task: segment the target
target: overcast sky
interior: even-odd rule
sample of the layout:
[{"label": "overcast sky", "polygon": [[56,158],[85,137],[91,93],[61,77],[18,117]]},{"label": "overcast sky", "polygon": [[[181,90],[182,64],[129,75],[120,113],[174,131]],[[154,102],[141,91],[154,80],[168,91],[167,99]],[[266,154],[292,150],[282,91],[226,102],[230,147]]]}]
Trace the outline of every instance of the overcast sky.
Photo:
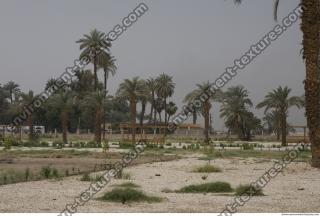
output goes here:
[{"label": "overcast sky", "polygon": [[[186,94],[195,88],[195,84],[209,80],[213,82],[224,70],[228,66],[232,66],[234,59],[239,58],[253,44],[257,42],[277,24],[273,19],[273,0],[244,0],[242,5],[235,5],[232,0],[146,0],[149,11],[134,24],[113,43],[112,54],[116,57],[118,69],[116,76],[109,80],[109,88],[112,95],[116,90],[119,83],[125,78],[131,78],[135,76],[146,78],[163,73],[172,75],[176,84],[175,94],[172,99],[181,107],[183,98]],[[73,66],[73,61],[79,56],[79,46],[74,42],[95,28],[107,33],[135,8],[142,1],[128,0],[0,0],[0,24],[1,28],[0,41],[0,84],[12,80],[20,84],[23,91],[31,89],[38,93],[42,91],[46,82],[50,78],[58,77],[68,66]],[[227,86],[242,84],[250,91],[250,96],[255,104],[261,101],[267,92],[281,85],[286,85],[292,88],[293,95],[303,95],[303,81],[305,74],[304,65],[300,55],[302,36],[299,26],[300,22],[297,22],[270,47],[244,70],[231,82]],[[279,21],[298,5],[299,0],[281,0],[279,11]],[[305,124],[304,112],[291,108],[289,123],[296,124]],[[223,121],[219,119],[219,108],[216,103],[212,109],[214,128],[219,129],[223,128]],[[262,117],[263,111],[254,111],[258,116]]]}]

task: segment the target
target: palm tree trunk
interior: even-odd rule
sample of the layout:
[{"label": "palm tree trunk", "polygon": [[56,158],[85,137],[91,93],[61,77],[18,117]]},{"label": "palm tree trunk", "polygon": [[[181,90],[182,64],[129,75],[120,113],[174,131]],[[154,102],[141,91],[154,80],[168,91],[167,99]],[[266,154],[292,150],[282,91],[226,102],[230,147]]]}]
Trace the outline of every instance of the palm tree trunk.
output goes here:
[{"label": "palm tree trunk", "polygon": [[99,144],[101,144],[101,122],[102,112],[100,108],[97,108],[96,112],[95,123],[95,142]]},{"label": "palm tree trunk", "polygon": [[197,113],[195,110],[193,113],[193,124],[196,125],[197,121]]},{"label": "palm tree trunk", "polygon": [[151,106],[150,110],[149,123],[152,122],[153,114],[154,104],[155,98],[154,100],[155,94],[154,96],[154,91],[152,91],[152,95]]},{"label": "palm tree trunk", "polygon": [[94,89],[96,92],[97,88],[98,81],[97,74],[97,56],[95,52],[93,59],[94,57],[93,67],[94,65]]},{"label": "palm tree trunk", "polygon": [[[104,95],[106,98],[107,94],[107,85],[108,75],[108,71],[105,70],[104,73],[104,91],[105,93]],[[106,130],[106,126],[105,128],[106,122],[106,117],[104,112],[103,115],[103,140],[105,140]]]},{"label": "palm tree trunk", "polygon": [[34,139],[34,135],[33,120],[31,115],[28,120],[29,132],[29,140],[33,140]]},{"label": "palm tree trunk", "polygon": [[165,96],[164,101],[164,105],[165,119],[165,124],[164,133],[164,137],[166,137],[167,133],[167,105],[166,101],[167,101]]},{"label": "palm tree trunk", "polygon": [[307,122],[308,124],[310,141],[312,146],[312,166],[320,168],[320,100],[320,74],[318,70],[319,66],[320,66],[318,61],[319,57],[320,39],[319,9],[320,5],[319,0],[302,0],[302,4],[304,7],[304,11],[302,17],[302,21],[301,28],[303,32],[303,41],[304,53],[306,68],[305,92],[306,102],[306,108]]},{"label": "palm tree trunk", "polygon": [[131,121],[132,137],[132,144],[135,145],[136,141],[135,143],[136,127],[136,99],[137,98],[133,97],[132,96],[130,105],[131,107]]},{"label": "palm tree trunk", "polygon": [[61,116],[61,120],[63,133],[63,143],[66,144],[68,143],[67,138],[68,123],[67,120],[68,116],[67,118],[67,113],[65,112],[63,112]]},{"label": "palm tree trunk", "polygon": [[142,132],[144,118],[146,107],[146,103],[144,102],[141,103],[142,106],[140,118],[140,130],[142,134]]},{"label": "palm tree trunk", "polygon": [[209,117],[210,107],[210,103],[207,99],[207,101],[205,101],[204,108],[205,125],[205,132],[204,130],[205,136],[205,142],[208,146],[209,144]]},{"label": "palm tree trunk", "polygon": [[287,136],[287,127],[286,114],[284,113],[282,113],[281,118],[281,134],[282,146],[287,146],[286,138]]}]

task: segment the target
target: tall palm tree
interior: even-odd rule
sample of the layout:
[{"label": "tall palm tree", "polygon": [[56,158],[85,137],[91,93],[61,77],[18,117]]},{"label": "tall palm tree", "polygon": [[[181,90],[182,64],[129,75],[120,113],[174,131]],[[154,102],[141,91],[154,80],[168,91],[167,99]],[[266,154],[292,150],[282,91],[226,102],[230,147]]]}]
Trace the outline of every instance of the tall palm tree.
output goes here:
[{"label": "tall palm tree", "polygon": [[17,97],[16,96],[20,93],[20,90],[19,85],[12,81],[9,81],[9,82],[5,84],[3,88],[9,92],[10,98],[10,102],[13,103],[13,96]]},{"label": "tall palm tree", "polygon": [[102,52],[99,57],[97,62],[98,66],[98,69],[103,69],[104,73],[104,89],[106,93],[107,91],[107,82],[109,78],[110,75],[113,76],[116,74],[117,67],[115,63],[116,61],[116,59],[112,56],[111,56],[107,53],[106,52]]},{"label": "tall palm tree", "polygon": [[[204,121],[205,127],[204,131],[205,139],[205,143],[209,144],[210,139],[209,141],[210,121],[210,111],[212,107],[212,103],[211,105],[212,100],[220,101],[222,96],[222,95],[221,91],[217,91],[214,95],[211,95],[211,97],[207,97],[203,102],[201,107],[203,116],[204,116]],[[196,84],[197,88],[191,92],[185,97],[190,98],[199,99],[201,95],[207,95],[209,96],[208,92],[209,92],[211,85],[209,81],[208,81],[201,84]]]},{"label": "tall palm tree", "polygon": [[150,108],[149,122],[152,122],[153,119],[154,123],[156,122],[156,117],[155,100],[156,100],[155,95],[157,87],[157,84],[155,79],[153,78],[148,78],[146,82],[146,86],[150,93],[151,93],[150,102],[151,105]]},{"label": "tall palm tree", "polygon": [[[36,98],[33,91],[30,90],[28,93],[21,93],[21,102],[20,106],[22,107],[26,107],[33,103]],[[29,139],[32,140],[35,138],[34,131],[34,126],[33,122],[34,114],[36,113],[32,112],[34,113],[31,112],[27,119],[27,123],[29,127]]]},{"label": "tall palm tree", "polygon": [[131,124],[132,136],[132,144],[135,145],[136,125],[136,114],[137,116],[136,107],[137,102],[139,95],[140,97],[143,93],[143,86],[144,82],[138,77],[134,77],[133,79],[125,79],[120,85],[117,94],[118,96],[126,99],[130,101]]},{"label": "tall palm tree", "polygon": [[[163,73],[156,79],[157,85],[156,93],[158,97],[165,99],[164,100],[164,110],[168,110],[166,108],[167,102],[167,98],[171,97],[172,96],[174,92],[175,84],[172,79],[172,76],[170,76],[166,74]],[[165,128],[168,128],[167,127],[167,112],[165,112]],[[164,131],[164,136],[166,136],[166,129]]]},{"label": "tall palm tree", "polygon": [[281,129],[280,126],[280,117],[279,112],[275,111],[277,110],[273,110],[270,112],[266,113],[264,117],[263,116],[263,121],[266,123],[263,125],[266,125],[268,130],[269,135],[270,134],[274,132],[276,134],[277,140],[280,140]]},{"label": "tall palm tree", "polygon": [[[194,125],[197,124],[198,115],[199,117],[201,114],[201,109],[200,109],[193,105],[191,108],[192,108],[192,121]],[[193,91],[189,93],[185,96],[185,97],[183,101],[184,103],[189,104],[194,104],[192,103],[196,98],[197,100],[198,95],[195,95]]]},{"label": "tall palm tree", "polygon": [[236,132],[240,138],[245,139],[250,139],[250,137],[247,137],[246,125],[248,125],[251,120],[251,112],[248,111],[249,108],[252,107],[252,102],[249,98],[249,92],[242,86],[236,86],[234,87],[230,87],[224,94],[223,101],[220,112],[221,112],[220,117],[224,119],[227,127],[232,131]]},{"label": "tall palm tree", "polygon": [[176,104],[174,102],[170,101],[167,105],[166,114],[167,112],[168,117],[167,122],[169,122],[171,117],[172,116],[176,113],[178,108]]},{"label": "tall palm tree", "polygon": [[66,144],[68,143],[67,135],[68,129],[69,116],[73,106],[75,103],[75,93],[69,90],[61,90],[51,98],[50,97],[49,103],[48,101],[50,107],[51,106],[55,109],[60,113],[60,118],[63,135],[63,143]]},{"label": "tall palm tree", "polygon": [[141,104],[141,111],[139,115],[139,121],[140,129],[142,132],[143,123],[145,118],[145,114],[146,110],[147,102],[150,101],[151,94],[148,88],[145,80],[141,80],[141,90],[140,94],[137,98],[138,102],[142,103]]},{"label": "tall palm tree", "polygon": [[101,132],[101,126],[103,122],[104,114],[106,107],[107,106],[109,97],[107,97],[105,96],[105,92],[100,90],[101,91],[97,91],[89,93],[84,99],[84,105],[88,107],[93,109],[95,114],[95,142],[99,143],[100,145],[101,141],[101,137],[102,133]]},{"label": "tall palm tree", "polygon": [[[301,17],[301,28],[303,35],[303,59],[305,59],[306,73],[306,78],[304,82],[305,88],[305,96],[306,100],[305,104],[306,110],[307,122],[309,130],[309,135],[312,148],[312,166],[320,168],[320,95],[320,69],[319,65],[320,59],[320,39],[319,35],[320,29],[320,25],[318,21],[319,17],[319,12],[320,4],[319,0],[301,0],[301,4],[303,7],[303,13]],[[277,11],[279,3],[279,0],[276,0],[275,3],[274,17],[277,18]],[[241,0],[234,0],[238,3],[241,3]]]},{"label": "tall palm tree", "polygon": [[80,55],[80,59],[84,58],[85,57],[89,58],[93,64],[94,68],[94,89],[97,90],[98,86],[98,78],[97,74],[98,66],[98,62],[102,62],[104,61],[100,59],[104,59],[108,56],[109,58],[109,53],[111,45],[111,43],[106,39],[106,35],[102,32],[101,32],[96,29],[95,29],[91,31],[89,35],[85,34],[82,38],[75,42],[80,44],[80,50],[82,50],[81,54]]},{"label": "tall palm tree", "polygon": [[265,108],[265,114],[268,110],[272,109],[279,113],[282,139],[282,145],[285,146],[287,145],[286,141],[287,131],[287,119],[289,108],[295,106],[299,108],[301,108],[303,104],[301,97],[295,96],[290,97],[291,89],[287,87],[282,88],[280,85],[279,87],[266,95],[264,100],[260,103],[257,106],[258,109]]}]

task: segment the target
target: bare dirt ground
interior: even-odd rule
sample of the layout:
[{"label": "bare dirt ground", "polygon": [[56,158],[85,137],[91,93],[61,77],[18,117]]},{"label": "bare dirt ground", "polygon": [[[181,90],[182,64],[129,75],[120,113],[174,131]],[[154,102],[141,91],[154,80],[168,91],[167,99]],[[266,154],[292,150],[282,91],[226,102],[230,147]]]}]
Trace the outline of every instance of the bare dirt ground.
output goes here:
[{"label": "bare dirt ground", "polygon": [[[179,160],[136,165],[125,169],[131,174],[131,180],[120,180],[114,179],[100,192],[94,198],[100,197],[107,191],[111,190],[113,185],[129,181],[140,185],[142,190],[148,194],[165,198],[161,203],[134,203],[126,204],[106,202],[100,201],[93,199],[77,210],[80,212],[219,212],[223,209],[225,205],[232,202],[233,196],[209,194],[195,194],[165,193],[161,191],[165,188],[174,190],[190,184],[196,184],[215,181],[225,181],[230,183],[234,187],[254,181],[273,165],[273,161],[262,159],[216,159],[210,163],[223,168],[223,172],[219,173],[211,173],[205,181],[201,179],[202,173],[193,173],[192,170],[195,166],[203,165],[207,162],[197,159],[198,155],[190,155]],[[291,164],[265,187],[264,192],[265,196],[255,197],[242,207],[238,209],[241,212],[320,212],[320,170],[312,168],[306,162],[295,162]],[[90,182],[84,182],[78,181],[82,176],[75,176],[57,180],[48,180],[22,183],[0,186],[0,212],[59,212],[64,209],[65,205],[73,202],[73,198],[78,196],[89,187]],[[160,173],[160,177],[155,175]]]}]

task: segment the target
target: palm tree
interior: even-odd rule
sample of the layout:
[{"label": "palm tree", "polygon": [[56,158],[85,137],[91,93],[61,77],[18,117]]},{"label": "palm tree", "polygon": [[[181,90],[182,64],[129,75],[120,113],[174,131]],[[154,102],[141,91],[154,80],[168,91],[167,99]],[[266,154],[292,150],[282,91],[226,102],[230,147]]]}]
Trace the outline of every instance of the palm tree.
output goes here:
[{"label": "palm tree", "polygon": [[[319,134],[320,128],[320,84],[320,70],[319,63],[320,41],[319,32],[320,26],[318,21],[319,17],[319,12],[320,4],[319,0],[301,0],[301,4],[303,7],[303,13],[301,17],[301,28],[303,35],[303,59],[305,59],[306,73],[306,78],[304,82],[305,88],[305,95],[306,101],[305,105],[306,109],[307,122],[309,130],[309,135],[312,148],[312,166],[315,167],[320,168],[320,138]],[[277,9],[279,4],[279,0],[275,0],[275,4],[274,17],[277,18]],[[241,0],[235,0],[236,3],[241,3]]]},{"label": "palm tree", "polygon": [[[172,80],[172,77],[168,75],[163,73],[156,79],[157,85],[156,93],[158,97],[163,98],[164,100],[164,110],[168,110],[166,108],[167,102],[167,98],[172,96],[174,92],[175,84]],[[167,112],[165,112],[165,129],[167,126]],[[164,136],[166,136],[166,128],[164,131]]]},{"label": "palm tree", "polygon": [[152,118],[155,124],[156,121],[156,117],[155,100],[155,93],[157,88],[157,84],[155,79],[153,78],[148,78],[146,82],[146,86],[150,93],[151,93],[150,102],[151,105],[150,110],[149,122],[152,122]]},{"label": "palm tree", "polygon": [[13,97],[14,95],[16,99],[17,95],[19,95],[20,91],[19,85],[13,82],[14,81],[9,81],[9,82],[5,84],[3,88],[9,92],[10,98],[10,102],[13,103]]},{"label": "palm tree", "polygon": [[75,42],[80,44],[80,50],[83,50],[81,54],[80,55],[80,59],[82,59],[85,57],[89,58],[93,64],[94,68],[94,89],[97,90],[98,84],[98,79],[97,75],[98,65],[99,61],[101,63],[106,57],[110,57],[108,52],[110,51],[111,43],[110,42],[106,40],[106,35],[102,32],[101,32],[96,29],[95,29],[91,31],[89,35],[85,34],[83,38],[82,38]]},{"label": "palm tree", "polygon": [[68,126],[69,116],[75,101],[74,92],[67,90],[65,91],[59,91],[59,93],[55,94],[49,101],[49,105],[50,105],[60,113],[60,118],[63,135],[63,143],[66,144],[68,143],[67,134],[68,130]]},{"label": "palm tree", "polygon": [[[21,102],[20,106],[22,107],[26,107],[33,103],[36,98],[33,91],[30,90],[28,93],[21,93]],[[30,114],[27,119],[27,121],[29,128],[29,139],[32,140],[35,138],[34,133],[33,121],[34,113],[30,112]]]},{"label": "palm tree", "polygon": [[252,102],[249,98],[249,92],[242,86],[234,86],[236,87],[231,87],[224,93],[223,101],[220,112],[221,112],[220,117],[225,120],[225,124],[230,130],[238,134],[240,138],[244,139],[246,140],[251,138],[247,136],[248,134],[245,126],[251,123],[251,117],[253,117],[248,110],[252,106]]},{"label": "palm tree", "polygon": [[148,88],[147,89],[146,81],[142,80],[141,83],[141,94],[137,97],[138,101],[140,101],[141,105],[141,112],[139,118],[140,116],[140,129],[142,132],[143,123],[145,116],[146,107],[147,103],[150,99],[150,92]]},{"label": "palm tree", "polygon": [[195,106],[194,106],[192,102],[197,99],[198,95],[193,94],[193,90],[192,92],[188,93],[185,97],[183,101],[184,103],[188,104],[192,104],[192,108],[191,106],[192,112],[191,110],[192,114],[192,119],[194,126],[197,122],[197,119],[200,114],[201,116],[201,109],[200,109]]},{"label": "palm tree", "polygon": [[107,91],[107,82],[110,75],[113,76],[116,74],[117,67],[115,63],[116,61],[116,59],[108,54],[104,52],[103,51],[98,59],[97,65],[98,63],[98,69],[103,69],[104,73],[104,89],[106,93]]},{"label": "palm tree", "polygon": [[274,132],[276,134],[277,138],[277,140],[280,140],[281,129],[280,126],[280,119],[279,112],[275,111],[277,110],[273,110],[270,112],[266,113],[264,117],[263,116],[263,121],[265,122],[264,126],[265,124],[267,127],[268,133],[270,134]]},{"label": "palm tree", "polygon": [[88,94],[84,99],[84,105],[88,107],[93,109],[95,114],[95,142],[100,144],[101,142],[101,126],[105,115],[104,114],[108,101],[108,97],[105,96],[105,92],[103,91],[96,91]]},{"label": "palm tree", "polygon": [[174,115],[177,111],[178,108],[177,105],[173,102],[172,101],[168,103],[166,109],[167,107],[166,112],[168,116],[167,122],[171,121],[170,120],[170,117]]},{"label": "palm tree", "polygon": [[[213,100],[220,101],[222,96],[221,97],[222,93],[219,91],[218,91],[213,95],[210,96],[212,97],[207,97],[203,102],[201,106],[203,117],[204,115],[205,125],[204,133],[205,137],[205,143],[209,144],[210,139],[209,141],[210,121],[210,110],[212,107],[211,101]],[[197,89],[196,89],[189,93],[190,94],[185,97],[190,98],[198,99],[201,97],[199,96],[205,95],[209,96],[208,92],[210,92],[211,83],[208,81],[201,84],[197,84]]]},{"label": "palm tree", "polygon": [[125,79],[120,85],[117,94],[118,96],[126,99],[130,101],[131,124],[132,136],[132,142],[133,146],[135,144],[136,124],[136,115],[137,115],[136,111],[136,107],[137,101],[139,96],[143,94],[143,81],[138,78],[140,77],[134,77],[133,79],[129,80],[130,79]]},{"label": "palm tree", "polygon": [[280,85],[279,87],[266,95],[264,100],[260,103],[257,106],[258,109],[265,108],[265,114],[268,110],[272,109],[279,113],[280,123],[281,132],[282,138],[282,145],[285,146],[287,145],[286,141],[287,131],[287,120],[288,112],[289,108],[295,106],[299,108],[301,108],[303,104],[302,98],[297,96],[289,97],[289,96],[291,92],[291,89],[287,87],[282,88]]}]

